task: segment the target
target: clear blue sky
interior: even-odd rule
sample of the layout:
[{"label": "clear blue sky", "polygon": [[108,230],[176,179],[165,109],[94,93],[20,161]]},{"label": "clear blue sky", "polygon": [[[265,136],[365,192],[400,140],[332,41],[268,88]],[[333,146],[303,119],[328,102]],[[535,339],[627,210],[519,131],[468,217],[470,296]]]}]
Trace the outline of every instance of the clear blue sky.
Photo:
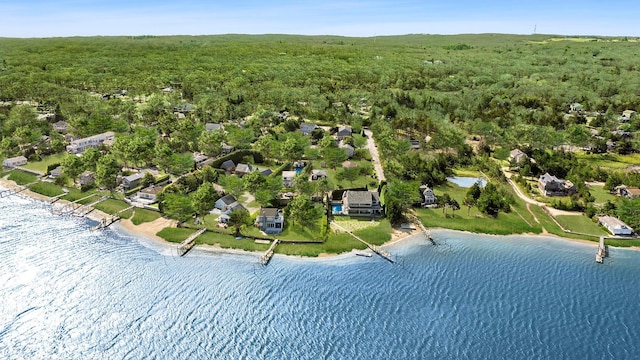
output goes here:
[{"label": "clear blue sky", "polygon": [[194,0],[129,0],[93,0],[0,0],[0,37],[35,37],[113,35],[162,35],[185,34],[190,35],[236,33],[249,34],[281,33],[292,34],[321,34],[355,36],[370,36],[414,33],[447,34],[496,32],[500,33],[531,34],[537,27],[537,33],[571,35],[619,35],[640,36],[638,19],[640,4],[639,0],[560,0],[518,1],[424,0],[420,1],[404,0],[313,0],[261,0],[212,1]]}]

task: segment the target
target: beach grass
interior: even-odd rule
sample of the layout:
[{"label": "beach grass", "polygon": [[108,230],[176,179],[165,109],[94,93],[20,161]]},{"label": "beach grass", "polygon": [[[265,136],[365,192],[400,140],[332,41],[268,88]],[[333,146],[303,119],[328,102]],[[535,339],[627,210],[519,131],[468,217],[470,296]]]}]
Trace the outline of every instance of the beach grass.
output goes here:
[{"label": "beach grass", "polygon": [[11,170],[7,179],[16,182],[16,184],[21,185],[25,185],[37,181],[37,176],[23,171],[17,170]]},{"label": "beach grass", "polygon": [[28,186],[29,190],[30,190],[36,193],[50,197],[53,197],[64,193],[62,189],[59,185],[53,183],[43,182],[40,181],[35,183]]},{"label": "beach grass", "polygon": [[146,209],[136,208],[133,213],[133,218],[132,216],[131,220],[134,225],[139,225],[143,223],[150,222],[151,222],[157,219],[161,216],[159,212],[152,211]]}]

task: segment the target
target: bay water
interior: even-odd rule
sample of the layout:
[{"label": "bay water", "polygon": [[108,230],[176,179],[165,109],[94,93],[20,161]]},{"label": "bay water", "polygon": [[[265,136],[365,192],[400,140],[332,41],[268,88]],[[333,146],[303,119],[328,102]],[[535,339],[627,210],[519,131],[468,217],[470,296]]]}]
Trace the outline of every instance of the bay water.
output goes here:
[{"label": "bay water", "polygon": [[276,255],[267,267],[259,265],[258,254],[217,254],[196,249],[183,258],[169,248],[126,233],[116,228],[92,232],[95,222],[83,218],[52,216],[47,204],[15,196],[0,199],[0,359],[466,359],[632,359],[640,357],[640,251],[613,248],[602,266],[595,263],[596,246],[551,238],[524,236],[488,236],[441,230],[432,231],[436,247],[420,235],[386,247],[398,260],[394,265],[378,257],[368,258],[347,254],[325,259],[307,259]]}]

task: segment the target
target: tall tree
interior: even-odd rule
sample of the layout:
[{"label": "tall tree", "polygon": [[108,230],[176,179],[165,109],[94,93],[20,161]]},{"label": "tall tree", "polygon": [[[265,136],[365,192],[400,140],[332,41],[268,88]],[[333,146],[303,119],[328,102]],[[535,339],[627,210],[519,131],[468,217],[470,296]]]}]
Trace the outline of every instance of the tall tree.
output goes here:
[{"label": "tall tree", "polygon": [[121,168],[120,167],[115,157],[109,154],[104,156],[99,159],[96,168],[95,179],[97,184],[102,187],[112,190],[116,187],[116,182],[117,176]]},{"label": "tall tree", "polygon": [[387,215],[392,224],[397,224],[404,220],[412,205],[420,200],[419,184],[415,182],[396,181],[389,182],[385,189],[385,196],[384,196]]}]

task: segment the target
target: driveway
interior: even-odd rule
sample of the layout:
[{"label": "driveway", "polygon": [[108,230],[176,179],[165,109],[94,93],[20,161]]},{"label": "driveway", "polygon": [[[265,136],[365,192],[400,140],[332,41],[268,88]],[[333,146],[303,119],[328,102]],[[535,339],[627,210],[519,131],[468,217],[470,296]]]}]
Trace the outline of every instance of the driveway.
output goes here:
[{"label": "driveway", "polygon": [[367,147],[370,153],[372,158],[372,162],[379,182],[386,180],[383,169],[381,164],[379,155],[377,147],[373,138],[371,130],[366,129],[364,132],[367,138]]}]

